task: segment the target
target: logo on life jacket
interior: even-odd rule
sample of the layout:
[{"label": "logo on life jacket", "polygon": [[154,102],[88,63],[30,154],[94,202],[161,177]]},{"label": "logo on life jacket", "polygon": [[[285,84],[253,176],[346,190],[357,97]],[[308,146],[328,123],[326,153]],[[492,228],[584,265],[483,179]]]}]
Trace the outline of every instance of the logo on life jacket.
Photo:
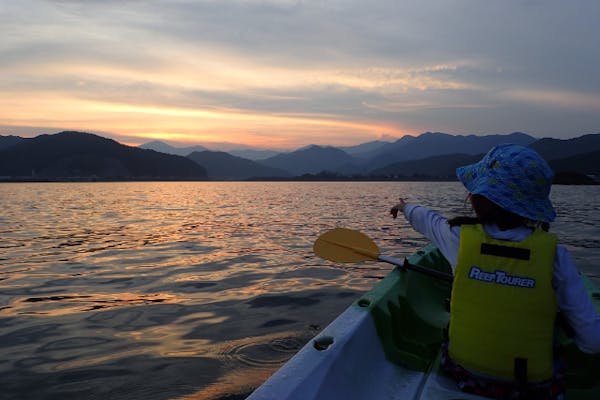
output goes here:
[{"label": "logo on life jacket", "polygon": [[496,270],[493,272],[488,272],[483,270],[476,266],[472,266],[469,271],[468,278],[474,280],[502,285],[533,289],[536,283],[535,279],[515,275],[511,275],[504,271],[500,270]]}]

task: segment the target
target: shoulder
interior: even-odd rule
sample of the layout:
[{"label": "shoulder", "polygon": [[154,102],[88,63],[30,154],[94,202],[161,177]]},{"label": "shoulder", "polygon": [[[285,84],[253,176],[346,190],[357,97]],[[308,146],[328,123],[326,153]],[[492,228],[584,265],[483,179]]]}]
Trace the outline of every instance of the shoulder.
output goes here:
[{"label": "shoulder", "polygon": [[512,229],[505,230],[501,230],[496,224],[485,224],[484,229],[492,238],[496,239],[514,241],[521,241],[528,237],[532,233],[531,229],[524,227],[520,227]]},{"label": "shoulder", "polygon": [[575,278],[579,281],[579,273],[572,260],[570,253],[566,247],[560,244],[556,246],[556,254],[554,267],[555,271],[555,277],[560,281],[567,281],[571,280]]}]

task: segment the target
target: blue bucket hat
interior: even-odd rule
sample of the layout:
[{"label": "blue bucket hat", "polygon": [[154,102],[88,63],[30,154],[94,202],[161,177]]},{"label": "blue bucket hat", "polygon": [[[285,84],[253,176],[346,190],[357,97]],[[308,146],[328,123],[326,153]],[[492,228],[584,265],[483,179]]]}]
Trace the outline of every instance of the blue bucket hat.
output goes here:
[{"label": "blue bucket hat", "polygon": [[481,195],[508,211],[534,221],[549,222],[555,220],[556,214],[549,198],[550,189],[553,181],[554,173],[545,160],[536,152],[532,149],[521,145],[511,144],[502,144],[493,148],[477,163],[457,168],[456,173],[458,178],[470,193]]}]

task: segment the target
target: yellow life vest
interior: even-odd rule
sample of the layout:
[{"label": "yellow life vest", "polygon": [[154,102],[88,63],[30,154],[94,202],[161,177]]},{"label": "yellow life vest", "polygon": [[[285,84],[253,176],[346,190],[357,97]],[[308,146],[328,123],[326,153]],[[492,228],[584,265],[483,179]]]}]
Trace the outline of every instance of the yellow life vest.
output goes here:
[{"label": "yellow life vest", "polygon": [[[451,297],[451,313],[449,331],[449,355],[456,362],[465,368],[475,372],[506,380],[525,379],[530,382],[540,382],[551,378],[553,373],[553,330],[557,308],[555,294],[552,286],[553,268],[557,240],[555,236],[541,230],[536,230],[521,242],[492,239],[485,231],[482,225],[462,225],[458,258]],[[523,366],[527,377],[518,379],[517,374],[523,374]]]}]

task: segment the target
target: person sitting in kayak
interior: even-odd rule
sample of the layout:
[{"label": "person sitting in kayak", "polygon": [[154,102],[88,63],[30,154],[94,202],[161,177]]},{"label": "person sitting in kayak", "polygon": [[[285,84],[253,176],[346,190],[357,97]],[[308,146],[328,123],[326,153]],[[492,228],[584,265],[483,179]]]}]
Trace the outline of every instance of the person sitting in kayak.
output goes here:
[{"label": "person sitting in kayak", "polygon": [[558,398],[564,390],[564,381],[553,344],[554,326],[558,311],[574,331],[574,341],[581,350],[588,353],[600,353],[600,320],[566,248],[557,244],[557,237],[547,231],[556,214],[549,198],[554,173],[544,159],[532,149],[520,145],[505,144],[494,147],[478,163],[457,168],[456,175],[467,189],[476,217],[459,217],[448,220],[428,208],[407,202],[402,198],[390,211],[394,218],[401,211],[411,225],[435,244],[451,264],[454,276],[450,305],[450,321],[447,342],[444,346],[443,367],[456,381],[463,391],[494,398]]}]

